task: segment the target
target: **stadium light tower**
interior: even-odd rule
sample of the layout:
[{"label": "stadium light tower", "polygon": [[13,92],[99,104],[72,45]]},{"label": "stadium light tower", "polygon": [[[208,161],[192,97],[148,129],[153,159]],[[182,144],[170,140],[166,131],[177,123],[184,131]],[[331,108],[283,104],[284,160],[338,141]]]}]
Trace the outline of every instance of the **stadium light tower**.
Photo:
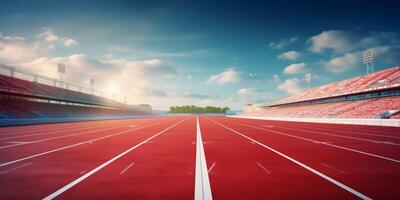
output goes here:
[{"label": "stadium light tower", "polygon": [[95,83],[93,78],[91,78],[90,81],[90,86],[91,94],[94,95],[94,83]]},{"label": "stadium light tower", "polygon": [[375,49],[372,48],[372,49],[365,50],[363,53],[363,61],[365,65],[366,63],[367,69],[367,74],[373,73],[374,71],[374,65],[373,61],[374,63],[375,53]]},{"label": "stadium light tower", "polygon": [[66,66],[62,64],[58,64],[58,71],[60,75],[60,87],[63,88],[63,76],[66,72]]}]

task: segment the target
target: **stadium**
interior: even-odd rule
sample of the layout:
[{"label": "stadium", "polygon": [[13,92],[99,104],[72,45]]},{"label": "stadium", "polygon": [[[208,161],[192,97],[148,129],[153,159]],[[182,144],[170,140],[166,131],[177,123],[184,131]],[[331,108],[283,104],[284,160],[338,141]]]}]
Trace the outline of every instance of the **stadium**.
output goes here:
[{"label": "stadium", "polygon": [[[291,118],[343,118],[367,119],[371,118],[384,119],[400,119],[400,101],[399,97],[400,93],[400,67],[394,67],[389,69],[362,76],[356,77],[346,80],[310,89],[303,92],[297,95],[289,97],[267,105],[254,105],[250,104],[245,107],[245,115],[256,116]],[[364,124],[372,123],[383,123],[390,122],[390,120],[379,121],[373,120],[369,122],[364,122]],[[394,120],[392,125],[399,126]],[[338,120],[334,119],[333,122]]]},{"label": "stadium", "polygon": [[3,0],[0,12],[0,199],[87,199],[194,200],[335,199],[400,199],[399,183],[400,175],[400,20],[395,20],[400,7],[396,1],[351,2],[338,0],[319,3],[314,1],[244,2],[201,2],[161,1],[149,2],[116,0],[112,1],[13,1]]}]

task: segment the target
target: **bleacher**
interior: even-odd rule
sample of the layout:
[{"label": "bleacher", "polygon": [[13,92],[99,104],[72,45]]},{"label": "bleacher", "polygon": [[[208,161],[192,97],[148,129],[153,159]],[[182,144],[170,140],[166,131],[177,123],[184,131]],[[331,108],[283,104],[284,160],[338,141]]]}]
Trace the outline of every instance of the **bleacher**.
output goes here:
[{"label": "bleacher", "polygon": [[149,115],[149,113],[136,110],[120,109],[103,108],[95,107],[79,106],[60,104],[56,104],[39,102],[10,99],[0,99],[0,119],[15,119],[42,118],[79,118],[102,117],[121,117],[138,116],[142,116]]},{"label": "bleacher", "polygon": [[342,81],[325,85],[307,90],[299,94],[280,100],[271,104],[267,104],[263,110],[250,113],[244,113],[244,115],[255,116],[275,117],[316,118],[396,118],[400,118],[400,96],[399,92],[400,86],[400,67],[396,67],[376,72],[368,75],[357,77]]},{"label": "bleacher", "polygon": [[68,88],[56,87],[32,81],[24,80],[17,78],[0,74],[0,119],[29,119],[38,118],[42,119],[49,118],[102,118],[125,117],[151,115],[151,110],[147,112],[118,102],[104,97],[67,89]]},{"label": "bleacher", "polygon": [[54,87],[38,83],[28,81],[6,76],[0,74],[0,92],[7,93],[14,95],[20,95],[48,99],[53,100],[60,100],[70,102],[83,103],[93,105],[98,105],[114,107],[120,107],[125,106],[118,102],[102,97],[88,94],[57,87]]},{"label": "bleacher", "polygon": [[309,89],[299,94],[277,101],[269,105],[269,106],[286,104],[291,103],[303,101],[308,101],[316,99],[327,98],[331,98],[343,95],[347,95],[359,93],[366,92],[373,90],[400,87],[400,67],[394,67],[392,68],[367,75],[353,78],[342,81],[329,84],[322,86]]}]

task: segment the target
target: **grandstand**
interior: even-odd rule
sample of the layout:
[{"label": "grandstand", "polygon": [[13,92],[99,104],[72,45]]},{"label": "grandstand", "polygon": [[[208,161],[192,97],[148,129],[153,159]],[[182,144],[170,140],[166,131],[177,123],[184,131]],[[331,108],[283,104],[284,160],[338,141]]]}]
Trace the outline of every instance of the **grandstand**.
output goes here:
[{"label": "grandstand", "polygon": [[365,118],[396,119],[400,118],[400,67],[394,67],[392,68],[338,82],[333,83],[309,89],[299,94],[268,104],[263,105],[263,109],[252,112],[245,112],[244,115],[250,116],[273,117],[304,118]]},{"label": "grandstand", "polygon": [[[143,106],[136,106],[126,105],[99,95],[95,95],[95,91],[86,90],[90,93],[82,92],[83,87],[75,86],[78,91],[71,90],[74,85],[65,83],[57,87],[57,81],[46,77],[35,75],[21,71],[17,71],[13,68],[1,66],[3,71],[9,69],[9,75],[0,74],[0,119],[16,119],[39,118],[89,118],[126,117],[151,115],[151,106],[149,110],[149,105]],[[53,86],[39,83],[38,78],[45,80],[52,80]],[[31,81],[23,79],[19,77],[30,77]],[[64,85],[66,88],[61,87]]]}]

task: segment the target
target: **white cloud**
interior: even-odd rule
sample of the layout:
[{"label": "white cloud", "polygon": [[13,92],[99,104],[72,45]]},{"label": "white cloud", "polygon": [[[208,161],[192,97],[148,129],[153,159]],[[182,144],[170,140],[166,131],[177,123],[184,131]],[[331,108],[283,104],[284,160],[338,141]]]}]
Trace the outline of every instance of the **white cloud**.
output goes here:
[{"label": "white cloud", "polygon": [[224,72],[214,75],[211,76],[207,81],[208,84],[213,84],[213,83],[217,84],[221,84],[234,83],[239,81],[242,72],[236,71],[235,68],[229,68],[224,71]]},{"label": "white cloud", "polygon": [[299,58],[301,54],[299,52],[293,51],[290,51],[283,53],[279,55],[278,54],[278,59],[285,60],[291,60],[293,61]]},{"label": "white cloud", "polygon": [[151,103],[155,105],[160,105],[160,98],[167,96],[171,88],[167,80],[180,74],[172,64],[158,59],[142,60],[124,60],[120,59],[108,60],[99,60],[95,58],[91,58],[82,54],[75,54],[65,57],[44,57],[38,58],[31,62],[19,64],[24,70],[55,78],[58,78],[57,67],[58,62],[67,65],[67,72],[65,76],[65,81],[79,85],[85,85],[88,87],[90,78],[95,78],[95,89],[105,92],[106,97],[115,96],[116,99],[123,102],[125,94],[129,97],[127,102],[134,103]]},{"label": "white cloud", "polygon": [[399,65],[400,55],[400,45],[386,45],[384,46],[375,47],[376,54],[376,60],[385,65]]},{"label": "white cloud", "polygon": [[321,53],[327,50],[331,50],[336,53],[347,53],[355,50],[359,50],[376,46],[388,45],[392,45],[398,42],[398,34],[391,32],[371,32],[364,35],[355,32],[339,30],[327,30],[329,31],[324,31],[319,34],[312,37],[308,39],[309,46],[309,50],[315,53]]},{"label": "white cloud", "polygon": [[278,85],[278,89],[285,92],[286,93],[292,95],[300,93],[304,90],[304,86],[303,85],[304,83],[300,80],[296,78],[290,78],[292,79],[287,79],[282,83]]},{"label": "white cloud", "polygon": [[323,62],[323,65],[330,71],[335,73],[339,73],[351,70],[357,67],[357,65],[361,65],[361,53],[359,52],[355,52],[357,53],[348,53],[342,56],[336,57],[326,62]]},{"label": "white cloud", "polygon": [[[362,58],[362,51],[354,51],[356,52],[349,53],[343,54],[345,55],[335,57],[327,61],[323,61],[322,64],[324,66],[330,71],[336,73],[340,73],[352,70],[358,67],[363,67]],[[390,65],[397,65],[400,58],[400,45],[395,45],[393,46],[387,45],[385,46],[380,46],[374,47],[376,53],[375,54],[377,59],[375,60],[381,64]]]},{"label": "white cloud", "polygon": [[23,38],[22,37],[18,37],[2,36],[0,32],[0,62],[6,64],[14,64],[22,61],[29,61],[35,58],[40,48],[40,44],[38,43],[31,43],[27,41]]},{"label": "white cloud", "polygon": [[58,40],[60,37],[54,34],[53,30],[54,29],[50,28],[47,27],[42,29],[45,31],[37,35],[38,37],[43,38],[47,41],[49,42],[53,42]]},{"label": "white cloud", "polygon": [[302,73],[306,71],[306,64],[304,63],[294,63],[296,64],[292,64],[286,67],[285,66],[284,73],[287,74],[297,74]]},{"label": "white cloud", "polygon": [[237,100],[238,100],[245,103],[261,103],[270,101],[274,99],[276,99],[275,98],[274,94],[270,92],[265,90],[261,90],[256,88],[242,88],[237,91]]},{"label": "white cloud", "polygon": [[[70,47],[74,45],[76,45],[79,43],[75,40],[70,38],[61,37],[55,34],[52,28],[50,27],[44,27],[46,28],[41,28],[45,31],[41,33],[37,35],[37,36],[46,40],[47,42],[52,43],[58,41],[64,45],[65,46]],[[54,45],[53,46],[54,48]]]},{"label": "white cloud", "polygon": [[70,47],[71,46],[79,44],[78,43],[76,40],[72,39],[67,39],[64,41],[64,45]]},{"label": "white cloud", "polygon": [[246,96],[257,92],[257,89],[255,88],[242,88],[238,90],[237,94],[241,96]]},{"label": "white cloud", "polygon": [[292,38],[285,39],[278,42],[270,42],[268,45],[269,48],[274,49],[281,49],[289,45],[298,41],[298,37],[290,37]]}]

